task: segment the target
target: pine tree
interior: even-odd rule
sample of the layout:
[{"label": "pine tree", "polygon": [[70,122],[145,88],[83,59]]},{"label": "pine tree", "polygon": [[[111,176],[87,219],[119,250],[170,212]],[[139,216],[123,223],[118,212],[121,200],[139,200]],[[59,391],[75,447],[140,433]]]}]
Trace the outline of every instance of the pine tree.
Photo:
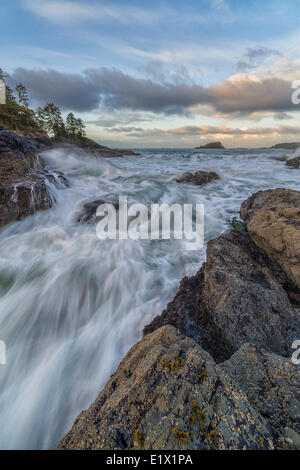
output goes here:
[{"label": "pine tree", "polygon": [[79,137],[83,137],[86,136],[85,127],[86,129],[86,127],[82,119],[81,118],[77,118],[79,119],[76,119],[76,132]]},{"label": "pine tree", "polygon": [[16,91],[18,95],[19,103],[27,108],[29,108],[29,103],[27,90],[24,85],[22,85],[21,83],[16,86]]},{"label": "pine tree", "polygon": [[42,109],[41,107],[40,116],[44,121],[45,130],[53,134],[55,138],[65,135],[65,127],[63,119],[61,113],[60,108],[53,103],[47,103]]},{"label": "pine tree", "polygon": [[66,120],[66,129],[67,133],[73,136],[75,135],[77,127],[77,121],[73,113],[70,112],[67,117]]}]

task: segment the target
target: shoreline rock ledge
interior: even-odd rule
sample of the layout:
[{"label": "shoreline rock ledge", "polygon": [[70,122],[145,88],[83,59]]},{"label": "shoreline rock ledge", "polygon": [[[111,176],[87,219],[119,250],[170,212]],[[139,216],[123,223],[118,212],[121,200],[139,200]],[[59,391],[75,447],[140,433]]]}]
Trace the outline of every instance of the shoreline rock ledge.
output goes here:
[{"label": "shoreline rock ledge", "polygon": [[20,220],[40,210],[50,209],[55,201],[49,189],[50,183],[60,188],[65,188],[68,184],[67,180],[61,171],[57,171],[48,172],[43,161],[39,154],[40,150],[44,150],[52,145],[51,141],[45,137],[41,136],[31,137],[24,137],[0,127],[0,227],[9,223]]},{"label": "shoreline rock ledge", "polygon": [[[196,275],[182,280],[178,293],[163,312],[145,328],[142,340],[129,351],[95,402],[78,416],[72,428],[59,444],[58,449],[105,449],[109,450],[142,449],[160,450],[227,449],[255,450],[272,449],[300,449],[300,367],[292,362],[292,342],[300,337],[300,319],[297,296],[289,295],[299,293],[297,273],[294,262],[300,252],[298,214],[300,210],[300,192],[279,189],[257,193],[243,203],[241,211],[249,234],[231,231],[209,242],[207,248],[207,260]],[[278,251],[274,249],[280,232],[284,249]],[[269,223],[274,230],[266,230]]]}]

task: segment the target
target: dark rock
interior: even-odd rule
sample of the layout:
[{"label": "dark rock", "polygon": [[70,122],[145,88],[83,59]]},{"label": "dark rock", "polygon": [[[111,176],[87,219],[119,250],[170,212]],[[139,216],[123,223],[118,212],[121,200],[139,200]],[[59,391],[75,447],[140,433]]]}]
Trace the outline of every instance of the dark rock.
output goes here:
[{"label": "dark rock", "polygon": [[112,157],[121,157],[126,155],[133,156],[138,156],[139,154],[130,150],[118,149],[112,149],[108,147],[99,144],[91,139],[84,137],[69,137],[61,139],[57,144],[59,145],[62,144],[72,145],[78,147],[82,149],[89,154],[105,158]]},{"label": "dark rock", "polygon": [[274,276],[274,271],[280,274],[280,268],[269,260],[262,250],[257,247],[249,237],[237,232],[231,232],[207,243],[207,261],[196,275],[182,280],[178,293],[162,314],[154,319],[144,330],[144,334],[151,332],[163,325],[170,324],[176,327],[184,334],[193,337],[219,362],[227,359],[246,342],[250,342],[269,351],[285,356],[291,356],[292,352],[291,347],[296,335],[300,333],[300,319],[291,304],[282,286]]},{"label": "dark rock", "polygon": [[170,325],[157,330],[146,337],[130,350],[104,389],[90,408],[79,415],[70,431],[59,444],[60,450],[91,449],[123,450],[128,449],[162,450],[203,449],[273,449],[273,442],[271,429],[268,423],[251,405],[245,394],[234,382],[193,339],[183,336]]},{"label": "dark rock", "polygon": [[292,167],[296,169],[299,169],[300,167],[300,156],[293,158],[286,161],[286,165]]},{"label": "dark rock", "polygon": [[283,149],[294,150],[300,147],[300,142],[296,142],[294,143],[283,143],[277,144],[271,147],[273,149]]},{"label": "dark rock", "polygon": [[222,144],[221,142],[211,142],[213,143],[209,143],[203,146],[197,147],[195,148],[198,149],[225,149],[225,148]]},{"label": "dark rock", "polygon": [[180,183],[184,183],[198,185],[198,186],[209,183],[212,181],[220,179],[219,178],[219,177],[215,172],[211,172],[199,171],[200,172],[193,173],[189,172],[185,173],[180,177],[176,179],[176,182]]},{"label": "dark rock", "polygon": [[44,167],[44,163],[38,152],[37,148],[30,138],[26,138],[1,128],[0,131],[0,226],[23,218],[39,210],[43,210],[52,207],[54,199],[49,190],[47,182],[51,182],[59,186],[63,187],[67,185],[66,177],[60,172],[53,172],[50,174]]},{"label": "dark rock", "polygon": [[[77,223],[83,224],[84,223],[89,224],[93,224],[97,223],[97,221],[101,220],[101,217],[97,218],[96,213],[99,206],[106,203],[104,200],[97,200],[84,204],[81,211],[77,217],[76,219]],[[110,204],[113,204],[116,210],[119,210],[119,204],[118,202],[114,202]]]}]

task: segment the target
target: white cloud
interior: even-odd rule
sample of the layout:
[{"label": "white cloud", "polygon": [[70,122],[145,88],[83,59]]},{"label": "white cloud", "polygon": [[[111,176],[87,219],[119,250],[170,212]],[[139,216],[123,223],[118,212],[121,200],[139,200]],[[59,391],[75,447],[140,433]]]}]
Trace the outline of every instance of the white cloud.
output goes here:
[{"label": "white cloud", "polygon": [[88,20],[91,21],[102,21],[111,20],[125,23],[135,21],[146,23],[153,21],[156,17],[155,13],[141,9],[128,6],[128,5],[124,8],[117,6],[101,4],[87,5],[87,4],[69,0],[23,0],[24,7],[33,13],[49,21],[59,24],[70,24],[77,23]]}]

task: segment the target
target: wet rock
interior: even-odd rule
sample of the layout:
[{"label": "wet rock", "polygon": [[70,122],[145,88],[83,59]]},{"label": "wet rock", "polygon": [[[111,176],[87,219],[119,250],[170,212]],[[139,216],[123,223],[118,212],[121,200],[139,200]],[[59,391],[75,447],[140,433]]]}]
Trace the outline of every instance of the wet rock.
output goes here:
[{"label": "wet rock", "polygon": [[[290,357],[292,353],[291,347],[294,340],[300,333],[300,319],[290,302],[286,293],[279,281],[281,272],[279,267],[270,261],[263,251],[256,246],[249,237],[237,232],[231,232],[207,243],[207,261],[195,276],[183,279],[177,294],[160,316],[156,317],[144,330],[144,334],[148,334],[163,325],[170,324],[179,329],[183,334],[194,337],[204,349],[210,353],[218,363],[227,359],[245,343],[250,342],[271,352]],[[277,273],[276,279],[273,272]]]},{"label": "wet rock", "polygon": [[[99,200],[101,199],[87,203],[83,205],[82,209],[76,219],[77,223],[82,224],[86,223],[87,224],[96,224],[101,218],[96,216],[96,213],[99,206],[108,202],[109,201]],[[116,210],[119,210],[119,203],[117,202],[110,202],[114,206]]]},{"label": "wet rock", "polygon": [[291,360],[266,351],[248,343],[244,345],[226,362],[219,367],[235,381],[247,396],[252,406],[263,416],[267,418],[272,428],[273,435],[279,447],[289,447],[288,443],[284,443],[286,436],[286,428],[292,436],[293,446],[300,449],[300,368],[292,364]]},{"label": "wet rock", "polygon": [[292,167],[296,169],[299,169],[300,167],[300,156],[287,160],[286,165]]},{"label": "wet rock", "polygon": [[26,138],[1,128],[0,131],[0,226],[19,220],[39,210],[43,210],[52,207],[54,199],[49,189],[49,183],[54,183],[56,186],[63,187],[67,186],[67,180],[61,172],[50,172],[45,169],[44,163],[31,139]]},{"label": "wet rock", "polygon": [[244,392],[233,381],[193,339],[182,336],[174,327],[166,326],[147,336],[130,350],[104,389],[90,408],[79,415],[69,433],[64,437],[59,445],[59,449],[106,449],[111,450],[140,449],[163,450],[199,449],[273,449],[273,442],[271,429],[267,421],[253,408]]},{"label": "wet rock", "polygon": [[218,180],[219,176],[214,172],[210,172],[200,171],[195,173],[187,172],[185,173],[180,177],[176,179],[176,182],[180,183],[184,183],[196,185],[200,186],[204,184],[210,183],[211,181]]},{"label": "wet rock", "polygon": [[241,215],[245,222],[249,233],[256,245],[263,249],[271,259],[278,263],[286,275],[287,280],[299,289],[300,287],[300,192],[286,189],[277,189],[273,190],[261,191],[253,195],[241,205]]}]

